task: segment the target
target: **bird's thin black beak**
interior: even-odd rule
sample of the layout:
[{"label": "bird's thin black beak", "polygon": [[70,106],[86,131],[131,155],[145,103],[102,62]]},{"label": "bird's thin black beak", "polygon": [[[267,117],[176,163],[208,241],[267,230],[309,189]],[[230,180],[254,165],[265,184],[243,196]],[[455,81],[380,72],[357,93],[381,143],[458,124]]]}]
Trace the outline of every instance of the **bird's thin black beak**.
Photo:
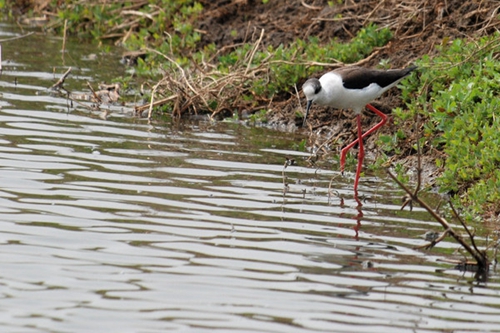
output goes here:
[{"label": "bird's thin black beak", "polygon": [[308,114],[313,101],[312,100],[308,100],[307,103],[306,110],[303,121],[303,126],[304,128],[306,124],[307,116]]}]

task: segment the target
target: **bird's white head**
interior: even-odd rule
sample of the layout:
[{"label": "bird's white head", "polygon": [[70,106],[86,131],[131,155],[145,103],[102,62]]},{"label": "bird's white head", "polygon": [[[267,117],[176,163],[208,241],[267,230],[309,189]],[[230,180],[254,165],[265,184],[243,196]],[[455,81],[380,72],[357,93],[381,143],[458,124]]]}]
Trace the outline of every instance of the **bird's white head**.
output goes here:
[{"label": "bird's white head", "polygon": [[305,113],[303,123],[303,128],[305,125],[306,121],[309,110],[313,102],[314,102],[318,95],[321,91],[322,87],[320,81],[316,78],[312,78],[308,80],[303,84],[302,89],[307,100],[306,112]]}]

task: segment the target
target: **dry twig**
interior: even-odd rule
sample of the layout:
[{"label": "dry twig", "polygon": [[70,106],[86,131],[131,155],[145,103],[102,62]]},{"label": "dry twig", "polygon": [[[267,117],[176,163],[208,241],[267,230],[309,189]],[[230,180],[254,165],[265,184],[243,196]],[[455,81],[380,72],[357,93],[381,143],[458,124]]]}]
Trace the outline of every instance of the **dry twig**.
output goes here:
[{"label": "dry twig", "polygon": [[48,89],[53,90],[59,90],[63,88],[63,85],[65,80],[70,73],[72,69],[70,66],[68,69],[58,81]]}]

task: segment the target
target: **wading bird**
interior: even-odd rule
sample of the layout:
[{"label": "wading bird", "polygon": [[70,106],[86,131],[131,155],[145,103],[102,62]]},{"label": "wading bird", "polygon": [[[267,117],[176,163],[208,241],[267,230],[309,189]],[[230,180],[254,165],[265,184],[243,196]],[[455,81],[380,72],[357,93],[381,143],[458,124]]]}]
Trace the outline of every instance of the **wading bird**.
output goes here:
[{"label": "wading bird", "polygon": [[[403,69],[382,70],[351,66],[336,69],[325,74],[318,79],[312,78],[308,80],[303,84],[302,89],[307,99],[307,103],[303,126],[305,126],[308,113],[313,102],[320,105],[329,106],[340,109],[352,109],[357,116],[357,124],[358,138],[341,150],[340,167],[341,172],[343,173],[347,153],[355,144],[359,143],[358,162],[354,185],[354,191],[356,195],[364,155],[363,139],[377,130],[385,124],[388,117],[369,103],[380,96],[385,92],[396,85],[404,78],[417,68],[413,66]],[[361,112],[365,106],[383,119],[363,134],[361,126]]]}]

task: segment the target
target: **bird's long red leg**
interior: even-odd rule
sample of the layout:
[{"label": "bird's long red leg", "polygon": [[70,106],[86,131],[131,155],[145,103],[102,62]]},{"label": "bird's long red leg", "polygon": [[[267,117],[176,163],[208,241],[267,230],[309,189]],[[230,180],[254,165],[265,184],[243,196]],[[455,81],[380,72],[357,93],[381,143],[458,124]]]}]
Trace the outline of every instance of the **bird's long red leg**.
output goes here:
[{"label": "bird's long red leg", "polygon": [[359,146],[358,159],[358,163],[356,171],[355,179],[354,184],[354,191],[356,197],[357,195],[357,190],[360,174],[362,169],[362,165],[364,157],[364,153],[363,136],[361,125],[361,116],[359,113],[357,116],[358,138]]},{"label": "bird's long red leg", "polygon": [[[387,121],[387,116],[370,104],[366,104],[366,107],[377,114],[382,120],[377,124],[371,128],[362,135],[360,135],[361,129],[361,118],[358,114],[358,138],[343,148],[340,154],[340,172],[344,173],[345,160],[348,150],[355,146],[360,141],[360,151],[359,155],[361,155],[362,143],[363,139],[377,130],[384,125]],[[359,174],[361,171],[361,166],[359,160],[359,156],[358,158],[358,167],[356,171],[356,178],[354,182],[354,190],[357,191]],[[363,152],[363,158],[364,156],[364,150]]]}]

